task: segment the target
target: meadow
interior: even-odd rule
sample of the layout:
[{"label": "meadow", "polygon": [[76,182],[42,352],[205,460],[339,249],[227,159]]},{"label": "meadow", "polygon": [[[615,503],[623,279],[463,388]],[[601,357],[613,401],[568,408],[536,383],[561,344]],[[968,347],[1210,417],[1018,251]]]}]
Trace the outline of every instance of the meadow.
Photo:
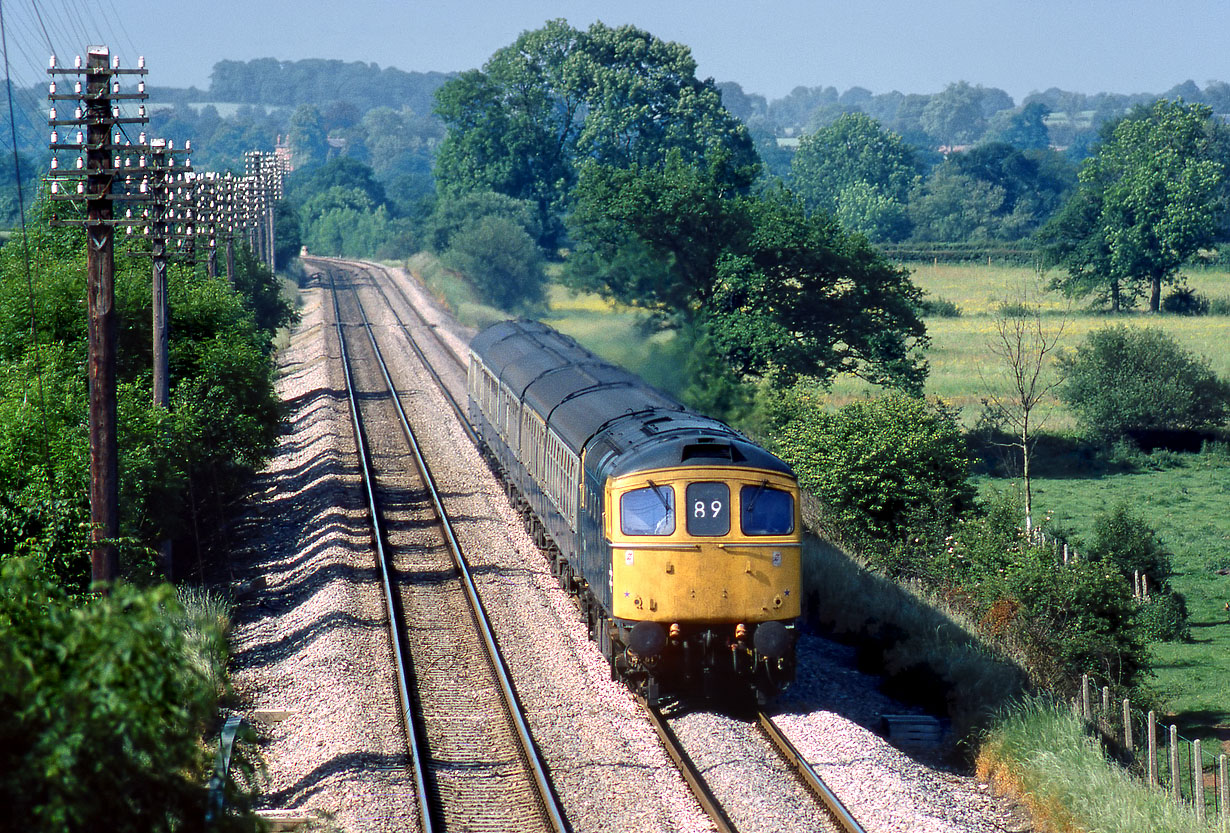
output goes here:
[{"label": "meadow", "polygon": [[[1122,501],[1152,524],[1173,554],[1174,586],[1188,598],[1193,640],[1152,645],[1156,675],[1151,686],[1156,702],[1187,733],[1223,740],[1230,752],[1230,616],[1224,608],[1230,597],[1230,565],[1230,453],[1140,455],[1119,462],[1090,464],[1087,449],[1082,452],[1072,415],[1053,397],[1039,411],[1048,413],[1038,475],[1033,482],[1036,514],[1051,513],[1052,523],[1077,540],[1088,536],[1095,516]],[[960,408],[963,424],[972,428],[982,409],[981,402],[998,369],[987,347],[995,332],[995,316],[1001,305],[1020,302],[1023,292],[1042,309],[1047,328],[1063,327],[1059,349],[1073,350],[1089,331],[1114,324],[1162,328],[1188,349],[1207,358],[1218,376],[1230,379],[1229,315],[1189,317],[1131,312],[1117,316],[1084,308],[1042,288],[1046,278],[1028,267],[1006,265],[909,263],[915,281],[931,300],[944,299],[961,309],[958,317],[930,317],[926,321],[931,343],[926,355],[931,370],[925,393]],[[667,335],[646,336],[637,312],[553,285],[542,320],[570,334],[606,358],[624,364],[663,389],[679,389],[680,351]],[[1187,275],[1187,285],[1209,299],[1230,299],[1230,271],[1196,268]],[[878,390],[855,378],[837,379],[829,397],[835,407]],[[1008,487],[1012,479],[983,473],[976,478],[981,490]]]}]

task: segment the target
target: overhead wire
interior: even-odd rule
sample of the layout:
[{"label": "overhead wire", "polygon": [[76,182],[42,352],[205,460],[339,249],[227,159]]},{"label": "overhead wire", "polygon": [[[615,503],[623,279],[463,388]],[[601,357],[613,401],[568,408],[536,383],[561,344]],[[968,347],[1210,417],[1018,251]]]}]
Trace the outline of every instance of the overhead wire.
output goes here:
[{"label": "overhead wire", "polygon": [[23,256],[27,281],[31,336],[40,412],[43,431],[42,435],[45,472],[49,482],[54,482],[54,470],[51,464],[49,427],[44,389],[41,355],[38,334],[34,282],[29,249],[29,237],[26,223],[20,158],[17,143],[16,123],[13,104],[12,86],[9,68],[9,59],[3,0],[0,0],[0,50],[3,54],[6,87],[8,91],[7,99],[12,141],[13,161],[16,181]]}]

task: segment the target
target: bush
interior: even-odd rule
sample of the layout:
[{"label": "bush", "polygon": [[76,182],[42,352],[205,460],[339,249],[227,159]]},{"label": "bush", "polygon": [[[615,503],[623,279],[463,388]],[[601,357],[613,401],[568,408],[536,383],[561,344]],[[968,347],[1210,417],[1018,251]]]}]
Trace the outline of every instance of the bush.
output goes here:
[{"label": "bush", "polygon": [[1142,519],[1131,514],[1126,504],[1121,503],[1108,512],[1098,514],[1094,519],[1092,538],[1082,552],[1091,561],[1104,561],[1114,564],[1126,581],[1132,581],[1136,570],[1147,575],[1153,588],[1159,589],[1167,584],[1171,573],[1170,554],[1164,547],[1155,530]]},{"label": "bush", "polygon": [[1060,358],[1067,379],[1058,393],[1073,410],[1084,432],[1110,443],[1135,431],[1196,430],[1219,425],[1225,420],[1230,403],[1230,386],[1214,374],[1207,361],[1184,350],[1170,336],[1160,330],[1131,328],[1120,325],[1092,331],[1073,353]]},{"label": "bush", "polygon": [[1157,641],[1188,641],[1191,635],[1185,598],[1180,594],[1173,592],[1154,593],[1150,599],[1139,607],[1137,618],[1140,629],[1147,638]]},{"label": "bush", "polygon": [[[201,740],[213,728],[225,659],[225,644],[220,632],[200,618],[192,622],[166,585],[145,592],[121,583],[110,596],[75,603],[25,559],[14,559],[0,566],[0,715],[0,797],[11,829],[75,831],[163,831],[200,829],[206,806],[205,778],[213,753]],[[229,816],[224,830],[255,829],[252,817]]]},{"label": "bush", "polygon": [[1223,296],[1211,299],[1210,301],[1209,314],[1214,315],[1230,315],[1230,297]]},{"label": "bush", "polygon": [[544,273],[541,255],[534,240],[514,221],[498,216],[486,216],[466,226],[451,236],[450,246],[443,258],[445,264],[466,276],[486,300],[505,309],[540,302],[543,296]]},{"label": "bush", "polygon": [[[973,490],[967,480],[969,463],[964,442],[953,412],[943,406],[898,393],[848,405],[835,412],[824,410],[808,389],[798,388],[774,405],[769,417],[778,453],[794,467],[803,488],[816,494],[825,506],[825,521],[841,539],[870,547],[869,556],[882,559],[912,536],[911,529],[949,522],[972,503]],[[889,573],[909,574],[914,557],[901,558],[899,552]]]},{"label": "bush", "polygon": [[941,296],[936,296],[932,298],[927,296],[922,302],[920,311],[923,316],[942,318],[958,318],[962,315],[962,311],[956,303]]},{"label": "bush", "polygon": [[1196,293],[1187,286],[1178,286],[1161,301],[1161,311],[1173,314],[1189,316],[1199,316],[1208,314],[1210,310],[1210,301],[1203,296]]}]

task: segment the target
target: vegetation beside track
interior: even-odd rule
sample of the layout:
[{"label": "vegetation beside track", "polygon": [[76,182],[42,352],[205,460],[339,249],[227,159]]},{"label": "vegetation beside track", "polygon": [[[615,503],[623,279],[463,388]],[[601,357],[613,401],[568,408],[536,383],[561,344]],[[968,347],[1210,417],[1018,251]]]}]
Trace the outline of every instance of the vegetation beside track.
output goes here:
[{"label": "vegetation beside track", "polygon": [[[180,604],[166,584],[157,551],[170,540],[178,579],[203,579],[226,557],[226,516],[275,442],[282,415],[273,388],[273,338],[294,317],[277,281],[245,248],[237,252],[235,286],[187,267],[172,266],[169,281],[171,398],[167,410],[152,406],[150,259],[138,243],[115,254],[116,303],[120,319],[118,370],[121,583],[105,598],[89,593],[90,577],[86,384],[85,235],[81,230],[48,228],[45,204],[31,217],[28,249],[17,235],[0,252],[0,626],[0,767],[6,774],[0,793],[13,824],[26,829],[197,830],[205,815],[218,702],[226,692],[222,602]],[[243,813],[226,817],[226,829],[254,829],[255,818]],[[232,782],[229,797],[244,803]]]}]

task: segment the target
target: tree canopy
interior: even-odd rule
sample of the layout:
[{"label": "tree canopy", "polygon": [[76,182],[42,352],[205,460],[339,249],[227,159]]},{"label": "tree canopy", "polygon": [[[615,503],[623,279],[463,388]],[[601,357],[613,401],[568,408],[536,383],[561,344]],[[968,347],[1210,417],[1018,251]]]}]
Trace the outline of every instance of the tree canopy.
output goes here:
[{"label": "tree canopy", "polygon": [[865,233],[874,240],[899,240],[909,232],[904,208],[919,170],[913,151],[898,135],[882,128],[877,121],[862,113],[851,113],[803,138],[791,164],[793,190],[813,209],[818,208],[839,217],[848,228]]},{"label": "tree canopy", "polygon": [[917,312],[919,294],[906,272],[891,265],[860,235],[850,235],[824,213],[809,214],[800,199],[781,189],[758,195],[733,192],[719,161],[702,170],[673,154],[662,169],[618,168],[591,163],[583,168],[570,225],[578,250],[569,272],[587,287],[674,321],[706,322],[714,347],[740,375],[773,376],[785,382],[800,374],[826,382],[842,371],[912,390],[920,388],[926,369],[915,351],[925,343],[925,331]]},{"label": "tree canopy", "polygon": [[701,162],[717,154],[725,157],[736,185],[750,185],[758,166],[755,152],[746,128],[723,107],[715,83],[696,79],[696,64],[686,46],[661,40],[633,26],[609,27],[598,21],[582,32],[559,20],[553,20],[540,29],[523,33],[514,43],[497,51],[481,69],[464,73],[438,90],[436,112],[449,128],[437,156],[436,175],[440,192],[493,191],[535,203],[539,212],[543,244],[550,248],[559,242],[564,211],[582,159],[616,167],[660,168],[672,150],[689,160]]},{"label": "tree canopy", "polygon": [[1068,275],[1055,279],[1055,285],[1074,297],[1105,292],[1116,310],[1147,292],[1150,312],[1159,311],[1162,284],[1173,281],[1181,265],[1199,249],[1212,243],[1221,228],[1227,210],[1226,187],[1230,156],[1226,151],[1225,129],[1213,120],[1211,110],[1203,105],[1163,100],[1120,121],[1079,174],[1079,191],[1040,235],[1047,264],[1064,267]]}]

